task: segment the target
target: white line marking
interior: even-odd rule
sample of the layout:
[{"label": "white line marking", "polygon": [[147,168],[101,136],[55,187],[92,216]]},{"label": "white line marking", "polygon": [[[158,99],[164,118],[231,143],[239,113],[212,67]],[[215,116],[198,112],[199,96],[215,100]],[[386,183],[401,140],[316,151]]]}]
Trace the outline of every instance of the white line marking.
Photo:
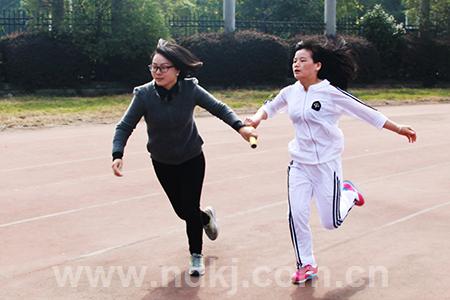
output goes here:
[{"label": "white line marking", "polygon": [[[441,143],[439,144],[429,145],[425,145],[418,147],[407,147],[397,148],[393,150],[389,150],[373,152],[344,157],[343,161],[365,157],[380,155],[385,154],[411,150],[419,148],[419,149],[431,147],[438,147],[450,144],[450,143]],[[110,177],[111,175],[109,172],[108,174],[96,175],[87,177],[64,180],[57,182],[53,182],[31,186],[24,187],[23,189],[41,188],[44,186],[48,186],[72,182],[84,181],[94,179],[106,177]],[[213,160],[223,160],[238,156],[248,156],[263,155],[272,152],[277,152],[286,149],[286,154],[288,150],[284,147],[272,148],[268,150],[263,150],[255,152],[250,152],[240,153],[218,157]],[[12,171],[28,169],[31,169],[37,166],[32,166],[28,167],[0,170],[0,171]],[[149,168],[145,168],[140,168],[127,171],[127,174],[146,170]],[[143,152],[131,152],[126,155],[146,154]],[[72,162],[88,161],[92,159],[86,159],[82,160],[76,161],[70,161]],[[58,162],[60,163],[55,163],[55,165],[60,165],[66,162]],[[39,166],[47,166],[45,163]]]},{"label": "white line marking", "polygon": [[[450,201],[449,201],[416,212],[380,226],[361,234],[330,245],[315,252],[324,252],[338,246],[360,238],[384,229],[406,221],[442,207],[450,205]],[[152,236],[131,242],[109,247],[86,253],[76,257],[66,260],[63,262],[47,267],[48,268],[70,262],[85,259],[123,248],[147,242],[148,241],[162,238],[158,235],[156,236]],[[246,210],[241,212],[225,216],[224,219],[229,219],[257,212],[268,208],[272,208],[286,203],[286,201],[281,201],[266,205],[253,209]],[[185,230],[184,228],[173,228],[164,234],[166,236],[170,234],[181,232]]]},{"label": "white line marking", "polygon": [[[105,155],[101,155],[103,156],[90,157],[92,158],[77,159],[64,161],[49,163],[42,164],[23,167],[12,168],[8,169],[0,169],[0,172],[6,172],[19,171],[32,169],[39,168],[56,166],[60,165],[77,163],[81,162],[97,160],[101,160],[110,159]],[[144,153],[145,152],[140,151],[136,151],[138,152],[132,152],[126,154],[128,155],[132,155]]]},{"label": "white line marking", "polygon": [[[0,172],[6,173],[7,172],[26,170],[38,168],[49,167],[67,164],[71,164],[76,163],[88,161],[110,159],[105,155],[88,158],[78,159],[57,162],[41,164],[29,166],[13,168],[5,169],[0,169]],[[375,152],[373,153],[363,154],[359,157],[363,157],[367,155],[374,155],[378,154],[389,153],[400,152],[404,150],[412,150],[425,148],[432,147],[439,147],[450,144],[450,143],[446,142],[447,143],[442,143],[430,145],[424,145],[411,147],[407,147],[397,148],[393,150]],[[127,156],[140,154],[145,155],[149,153],[142,151],[136,151],[134,152],[128,152]],[[207,143],[211,146],[234,143],[234,140],[229,142],[225,142]],[[238,155],[259,154],[264,151],[255,151],[251,152],[241,153]],[[281,148],[272,148],[268,150],[263,150],[266,152],[270,152],[275,150],[279,150]],[[283,139],[289,136],[287,135]],[[279,139],[279,135],[278,137],[275,139]]]},{"label": "white line marking", "polygon": [[[321,251],[325,251],[330,249],[333,247],[364,236],[370,233],[389,227],[408,220],[431,211],[441,207],[449,205],[450,201],[449,201],[419,211],[375,228],[365,233],[359,235],[331,245],[318,250]],[[267,204],[256,208],[249,209],[235,213],[227,215],[222,218],[226,219],[230,219],[253,213],[258,212],[265,209],[269,209],[278,206],[286,204],[286,200]],[[91,253],[99,253],[101,254],[109,251],[110,248],[113,250],[119,249],[125,247],[129,244],[135,245],[148,240],[158,238],[160,237],[153,236],[148,238],[142,239],[138,241],[121,245],[107,248],[88,253],[83,255],[76,258],[77,260],[81,257],[89,256],[95,256]],[[180,228],[178,229],[174,228],[165,234],[168,234],[183,231],[185,230]],[[372,181],[386,178],[386,176],[381,176],[372,180],[366,181],[362,181],[362,183],[372,182]],[[420,168],[416,171],[420,171],[426,168],[421,168]],[[443,165],[439,163],[434,165],[433,166]],[[405,172],[400,172],[397,174],[402,174]]]},{"label": "white line marking", "polygon": [[156,236],[152,236],[138,240],[131,242],[102,249],[84,254],[66,261],[67,262],[85,259],[90,257],[95,256],[118,249],[131,246],[152,240],[161,237],[158,235]]},{"label": "white line marking", "polygon": [[396,220],[390,222],[380,226],[373,228],[373,229],[352,237],[346,239],[332,244],[318,250],[317,252],[324,252],[343,244],[353,241],[377,232],[386,228],[405,222],[416,217],[427,213],[437,209],[443,207],[450,205],[450,201],[448,201],[443,203],[435,205],[431,207],[424,209],[418,211]]},{"label": "white line marking", "polygon": [[[146,194],[140,196],[136,196],[128,198],[111,201],[89,206],[73,209],[62,211],[44,215],[29,218],[15,221],[3,224],[0,224],[0,228],[4,228],[12,226],[31,222],[59,216],[71,214],[90,209],[93,209],[106,206],[119,204],[120,203],[132,201],[139,200],[155,196],[159,196],[163,195],[162,192]],[[203,186],[222,183],[231,180],[239,180],[247,178],[254,176],[252,173],[247,175],[236,176],[230,177],[226,177],[222,179],[206,182]],[[279,171],[268,171],[266,172],[259,172],[260,175],[264,175],[276,173]]]},{"label": "white line marking", "polygon": [[[159,192],[158,193],[154,193],[137,196],[98,204],[84,207],[57,212],[50,214],[43,215],[25,219],[15,221],[3,224],[0,224],[0,228],[4,228],[12,226],[31,222],[59,216],[71,214],[90,209],[93,209],[106,206],[119,204],[119,203],[145,199],[146,198],[161,195],[163,194]],[[389,175],[385,175],[377,177],[367,180],[361,181],[361,183],[368,183],[378,181],[378,180],[416,172],[431,169],[437,166],[441,166],[450,164],[450,162],[444,163],[439,162],[435,164],[424,167],[411,170],[394,173]],[[215,184],[226,182],[226,181],[239,179],[239,180],[247,178],[254,176],[253,174],[247,174],[249,175],[244,175],[225,178],[217,180],[205,182],[204,186]],[[285,170],[277,170],[273,171],[259,172],[258,175],[267,175],[279,173],[282,171],[285,173]]]},{"label": "white line marking", "polygon": [[152,194],[147,194],[139,196],[122,199],[98,204],[80,208],[62,211],[44,215],[34,217],[20,220],[3,224],[0,224],[0,228],[4,228],[12,226],[31,222],[59,216],[66,215],[78,212],[89,209],[97,208],[106,206],[113,205],[125,202],[137,200],[141,200],[146,198],[156,196],[162,193],[150,193]]}]

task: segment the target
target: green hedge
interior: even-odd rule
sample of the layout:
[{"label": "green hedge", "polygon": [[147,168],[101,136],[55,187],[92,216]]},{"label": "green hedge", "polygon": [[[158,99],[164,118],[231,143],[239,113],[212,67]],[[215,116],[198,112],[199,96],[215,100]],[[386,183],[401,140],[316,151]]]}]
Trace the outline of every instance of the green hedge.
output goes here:
[{"label": "green hedge", "polygon": [[200,81],[208,85],[233,86],[243,86],[265,84],[275,84],[284,83],[286,79],[287,69],[288,54],[286,50],[286,43],[274,36],[252,31],[240,31],[232,34],[221,34],[213,33],[196,35],[177,41],[182,45],[192,51],[198,58],[204,62],[204,65],[197,75]]},{"label": "green hedge", "polygon": [[[36,34],[20,34],[0,39],[0,80],[22,89],[29,90],[44,88],[53,88],[76,87],[91,80],[113,82],[130,86],[139,85],[152,79],[146,67],[149,63],[149,53],[142,51],[134,57],[127,57],[119,55],[104,57],[100,62],[84,55],[84,51],[73,44],[67,36],[54,37],[41,33]],[[233,86],[282,85],[293,80],[291,66],[294,44],[303,39],[313,39],[324,40],[324,35],[300,35],[288,40],[283,40],[277,37],[256,32],[244,31],[231,34],[222,34],[214,33],[197,35],[181,39],[177,42],[189,49],[204,62],[204,66],[196,75],[203,85],[228,87]],[[391,59],[396,61],[387,68],[385,51],[376,49],[372,43],[361,37],[343,36],[354,54],[358,65],[357,83],[374,83],[388,79],[403,82],[422,82],[426,87],[441,82],[450,82],[450,41],[446,39],[431,39],[425,40],[412,36],[405,36],[402,40],[402,47],[389,50]],[[148,49],[155,47],[151,45]]]},{"label": "green hedge", "polygon": [[406,40],[406,50],[398,57],[402,64],[401,75],[403,80],[408,81],[417,81],[422,82],[423,86],[428,87],[432,86],[439,82],[450,82],[450,40],[440,39],[422,39],[409,36]]},{"label": "green hedge", "polygon": [[89,59],[67,39],[61,36],[57,39],[46,34],[38,33],[40,34],[20,34],[8,37],[0,42],[2,54],[1,53],[3,71],[6,81],[25,90],[32,90],[40,88],[53,88],[76,87],[89,76]]}]

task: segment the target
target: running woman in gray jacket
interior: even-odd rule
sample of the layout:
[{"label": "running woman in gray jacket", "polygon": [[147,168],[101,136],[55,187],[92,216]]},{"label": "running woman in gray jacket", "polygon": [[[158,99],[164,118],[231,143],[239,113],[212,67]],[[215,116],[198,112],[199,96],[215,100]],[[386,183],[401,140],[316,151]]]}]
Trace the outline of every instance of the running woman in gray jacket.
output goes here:
[{"label": "running woman in gray jacket", "polygon": [[211,206],[202,211],[200,207],[200,202],[205,170],[205,160],[202,150],[203,141],[199,134],[193,117],[194,109],[197,105],[205,109],[229,125],[248,141],[251,136],[257,136],[253,128],[244,125],[235,113],[225,104],[219,101],[199,85],[196,78],[186,78],[203,65],[190,51],[174,43],[168,42],[161,39],[152,57],[152,61],[149,67],[153,80],[148,83],[134,89],[132,102],[116,127],[113,143],[112,153],[113,157],[112,169],[116,176],[122,176],[123,156],[126,143],[140,119],[144,117],[147,127],[148,140],[147,149],[150,154],[155,172],[177,215],[186,222],[186,228],[189,244],[190,258],[189,275],[198,276],[206,273],[202,253],[202,244],[203,228],[210,240],[216,240],[218,233],[215,211]]},{"label": "running woman in gray jacket", "polygon": [[355,116],[379,129],[384,128],[406,137],[411,143],[416,141],[416,133],[410,126],[397,124],[376,110],[345,91],[348,79],[354,74],[354,63],[350,54],[343,45],[326,46],[311,42],[297,44],[292,64],[293,73],[296,80],[294,84],[284,88],[274,99],[260,108],[256,114],[246,119],[246,123],[256,128],[262,120],[273,117],[280,110],[286,108],[295,130],[295,137],[288,146],[292,159],[288,171],[288,186],[289,226],[298,268],[292,277],[292,283],[302,283],[317,276],[318,268],[313,252],[311,230],[309,225],[311,197],[315,197],[322,225],[327,229],[336,229],[343,223],[352,206],[363,206],[364,198],[351,182],[342,180],[342,163],[341,156],[344,144],[343,134],[338,125],[339,118],[344,114]]}]

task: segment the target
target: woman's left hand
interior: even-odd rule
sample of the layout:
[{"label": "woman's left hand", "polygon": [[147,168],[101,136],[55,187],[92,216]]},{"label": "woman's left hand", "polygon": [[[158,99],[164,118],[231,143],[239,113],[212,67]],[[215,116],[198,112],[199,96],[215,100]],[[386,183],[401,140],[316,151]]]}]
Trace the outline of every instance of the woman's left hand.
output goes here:
[{"label": "woman's left hand", "polygon": [[247,141],[249,141],[249,138],[253,136],[253,137],[257,138],[258,136],[258,134],[256,132],[255,128],[254,128],[250,126],[244,126],[239,129],[239,131],[240,135]]},{"label": "woman's left hand", "polygon": [[410,143],[414,143],[416,140],[416,133],[414,129],[409,126],[405,125],[399,125],[399,128],[397,132],[399,134],[407,137]]}]

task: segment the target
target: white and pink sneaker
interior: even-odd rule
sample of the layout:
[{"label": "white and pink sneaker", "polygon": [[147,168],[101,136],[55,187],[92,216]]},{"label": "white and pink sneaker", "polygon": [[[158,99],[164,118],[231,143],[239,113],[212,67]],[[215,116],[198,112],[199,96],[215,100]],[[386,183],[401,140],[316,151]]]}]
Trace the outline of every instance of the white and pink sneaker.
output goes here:
[{"label": "white and pink sneaker", "polygon": [[349,190],[354,192],[357,194],[357,198],[354,199],[354,202],[356,206],[363,206],[365,202],[364,198],[361,193],[360,193],[352,182],[348,180],[344,180],[343,183],[343,189],[345,190]]},{"label": "white and pink sneaker", "polygon": [[292,283],[295,284],[300,284],[313,279],[317,277],[318,269],[318,267],[314,267],[310,265],[306,265],[306,266],[300,268],[293,274],[292,279]]}]

